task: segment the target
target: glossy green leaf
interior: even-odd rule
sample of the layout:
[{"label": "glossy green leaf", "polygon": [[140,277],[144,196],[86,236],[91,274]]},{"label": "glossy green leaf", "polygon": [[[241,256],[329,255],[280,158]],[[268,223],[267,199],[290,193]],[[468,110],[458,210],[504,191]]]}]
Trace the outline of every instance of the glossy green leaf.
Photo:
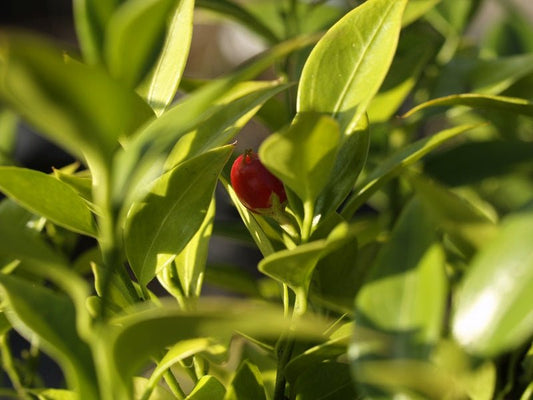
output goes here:
[{"label": "glossy green leaf", "polygon": [[[363,325],[390,331],[403,332],[411,332],[420,343],[431,343],[438,339],[442,329],[447,297],[447,279],[444,268],[445,264],[444,251],[437,243],[432,219],[418,201],[414,200],[408,204],[402,213],[388,241],[383,245],[356,298],[356,317],[358,322]],[[395,351],[399,352],[390,356],[398,356],[406,350],[399,344]]]},{"label": "glossy green leaf", "polygon": [[[171,102],[178,88],[185,66],[188,57],[192,34],[192,24],[193,18],[194,0],[180,0],[175,8],[167,30],[165,40],[158,58],[147,78],[141,85],[139,89],[140,93],[152,107],[159,116]],[[137,34],[132,38],[127,39],[137,41],[138,37]],[[146,49],[150,54],[153,53],[153,49]]]},{"label": "glossy green leaf", "polygon": [[[123,82],[130,87],[135,87],[152,66],[163,45],[168,17],[177,3],[177,0],[131,0],[121,4],[113,14],[107,26],[104,46],[105,60],[110,73],[113,77]],[[188,42],[185,37],[184,43]]]},{"label": "glossy green leaf", "polygon": [[438,4],[442,0],[410,0],[408,3],[403,16],[402,22],[402,26],[407,26],[421,17],[427,12]]},{"label": "glossy green leaf", "polygon": [[[424,173],[450,186],[459,186],[476,183],[491,177],[500,177],[518,170],[531,164],[533,160],[533,143],[515,140],[493,140],[478,142],[468,142],[429,156],[424,165]],[[492,162],[486,163],[486,159]]]},{"label": "glossy green leaf", "polygon": [[245,8],[238,3],[226,0],[197,0],[196,3],[198,7],[218,13],[241,24],[264,39],[271,43],[277,43],[279,39],[275,32],[272,31],[269,26],[265,25],[261,20],[257,18]]},{"label": "glossy green leaf", "polygon": [[165,168],[169,168],[189,158],[215,147],[223,145],[231,141],[235,136],[250,120],[267,100],[281,91],[287,89],[290,85],[282,85],[276,81],[271,82],[252,81],[239,84],[216,102],[213,112],[205,121],[201,122],[195,130],[181,137],[174,147],[165,163]]},{"label": "glossy green leaf", "polygon": [[[106,271],[101,265],[93,261],[91,264],[91,270],[94,277],[94,289],[101,300],[104,290],[104,285],[107,284],[106,293],[108,305],[114,312],[118,312],[119,310],[124,309],[134,304],[134,299],[138,299],[138,296],[132,296],[125,284],[118,274],[114,274],[109,277],[107,276]],[[104,281],[107,277],[109,280],[107,283]]]},{"label": "glossy green leaf", "polygon": [[191,392],[187,397],[186,400],[223,400],[226,392],[224,385],[216,378],[210,375],[205,375],[200,379]]},{"label": "glossy green leaf", "polygon": [[342,214],[345,218],[349,219],[361,205],[362,205],[387,181],[400,173],[402,169],[418,161],[424,156],[448,140],[480,125],[462,125],[457,127],[451,128],[440,132],[434,135],[417,141],[409,145],[393,154],[383,162],[365,178],[364,182],[356,187],[353,194],[349,197],[343,209]]},{"label": "glossy green leaf", "polygon": [[334,250],[353,237],[354,233],[346,223],[342,223],[331,232],[327,239],[317,240],[303,244],[291,249],[281,250],[266,257],[259,263],[258,268],[261,272],[286,285],[293,290],[296,295],[295,311],[301,313],[305,312],[307,295],[313,272],[320,258]]},{"label": "glossy green leaf", "polygon": [[246,360],[240,365],[227,390],[224,400],[254,399],[261,400],[266,400],[266,395],[263,383],[263,379],[257,366]]},{"label": "glossy green leaf", "polygon": [[336,211],[352,190],[360,173],[364,168],[369,150],[370,140],[370,133],[367,116],[360,118],[358,125],[354,127],[351,134],[342,138],[334,166],[327,183],[317,200],[315,215],[325,217]]},{"label": "glossy green leaf", "polygon": [[209,242],[211,237],[215,215],[215,201],[213,199],[208,209],[204,220],[198,230],[187,245],[177,256],[174,261],[177,271],[178,276],[183,292],[186,297],[199,297],[202,286],[203,278],[205,270],[208,253]]},{"label": "glossy green leaf", "polygon": [[205,218],[215,187],[220,172],[232,151],[234,146],[229,145],[212,150],[179,165],[158,178],[148,195],[142,201],[135,204],[130,212],[127,220],[125,242],[127,255],[133,271],[142,285],[146,285],[160,269],[174,260],[175,256],[179,254],[199,229]]},{"label": "glossy green leaf", "polygon": [[350,372],[350,368],[348,364],[341,363],[333,361],[328,361],[319,364],[303,372],[301,376],[296,381],[293,390],[295,400],[312,400],[319,399],[330,400],[353,399],[358,398]]},{"label": "glossy green leaf", "polygon": [[73,189],[84,199],[89,202],[93,201],[92,200],[92,179],[88,171],[83,171],[79,173],[69,173],[65,172],[61,169],[57,169],[53,168],[53,172],[55,177],[59,180],[69,185]]},{"label": "glossy green leaf", "polygon": [[329,113],[339,121],[342,132],[351,133],[352,127],[357,125],[364,114],[371,100],[377,92],[389,68],[397,45],[403,12],[407,1],[369,0],[348,13],[328,31],[314,48],[303,69],[298,91],[297,108],[298,112],[311,111]]},{"label": "glossy green leaf", "polygon": [[0,97],[4,100],[27,120],[57,144],[81,159],[86,155],[92,163],[100,163],[111,158],[111,154],[118,146],[119,137],[126,136],[154,114],[140,97],[120,85],[102,70],[96,67],[89,67],[81,63],[64,59],[62,50],[44,40],[29,36],[17,35],[2,36],[2,38],[2,53],[6,55],[1,65]]},{"label": "glossy green leaf", "polygon": [[91,236],[96,236],[96,229],[92,215],[84,200],[69,186],[49,175],[33,170],[15,167],[0,167],[0,190],[28,209],[49,219],[53,222],[68,229]]},{"label": "glossy green leaf", "polygon": [[519,345],[532,335],[533,329],[533,314],[530,305],[533,300],[533,253],[531,249],[531,239],[533,223],[533,213],[528,210],[510,216],[503,221],[500,232],[482,248],[473,260],[462,282],[455,300],[452,325],[455,338],[470,351],[483,356],[494,356]]},{"label": "glossy green leaf", "polygon": [[158,118],[143,126],[124,146],[124,151],[119,151],[114,158],[113,165],[114,176],[113,181],[113,197],[118,202],[124,202],[129,206],[142,192],[147,183],[159,176],[169,152],[176,143],[182,136],[196,128],[198,124],[211,114],[215,102],[239,83],[253,78],[279,59],[316,41],[318,37],[312,36],[303,36],[278,44],[254,59],[235,72],[203,86],[168,110]]},{"label": "glossy green leaf", "polygon": [[9,318],[19,332],[29,336],[33,332],[38,336],[51,354],[61,363],[70,387],[77,390],[79,394],[88,399],[98,399],[98,389],[93,361],[88,345],[79,338],[76,327],[76,313],[73,303],[68,297],[54,292],[42,286],[38,286],[31,282],[8,275],[0,275],[0,284],[3,294],[3,298],[7,303]]},{"label": "glossy green leaf", "polygon": [[73,0],[73,10],[76,33],[85,61],[90,64],[96,64],[102,59],[102,49],[105,30],[108,22],[115,8],[120,0]]},{"label": "glossy green leaf", "polygon": [[362,282],[364,270],[360,264],[358,256],[359,252],[359,247],[356,240],[354,239],[343,244],[340,248],[320,259],[315,269],[311,286],[311,299],[315,300],[316,296],[329,304],[334,304],[344,308],[347,311],[351,311],[356,292]]},{"label": "glossy green leaf", "polygon": [[420,111],[429,107],[448,106],[465,106],[479,109],[509,111],[518,114],[529,116],[533,116],[533,103],[523,99],[501,96],[473,94],[465,94],[452,95],[431,100],[416,106],[403,115],[404,119]]},{"label": "glossy green leaf", "polygon": [[473,249],[477,249],[483,246],[487,241],[493,237],[497,230],[495,220],[473,204],[473,203],[433,181],[418,175],[411,175],[410,180],[416,192],[442,230],[450,235],[453,240],[459,240],[463,246],[468,246]]},{"label": "glossy green leaf", "polygon": [[326,184],[334,164],[340,137],[336,121],[328,116],[312,113],[299,113],[295,118],[292,124],[286,131],[270,135],[263,143],[259,149],[259,156],[264,165],[279,178],[282,182],[296,193],[303,202],[312,208],[317,197]]}]

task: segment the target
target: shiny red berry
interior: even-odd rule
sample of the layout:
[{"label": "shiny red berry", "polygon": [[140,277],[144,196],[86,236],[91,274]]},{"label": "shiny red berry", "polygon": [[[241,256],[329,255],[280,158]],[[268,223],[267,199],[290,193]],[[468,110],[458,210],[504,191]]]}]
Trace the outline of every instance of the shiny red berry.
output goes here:
[{"label": "shiny red berry", "polygon": [[267,170],[260,161],[257,154],[251,150],[247,150],[244,154],[240,155],[235,161],[232,166],[231,173],[231,181],[233,188],[242,204],[251,211],[262,214],[267,214],[273,211],[273,207],[277,207],[286,203],[287,197],[282,182]]}]

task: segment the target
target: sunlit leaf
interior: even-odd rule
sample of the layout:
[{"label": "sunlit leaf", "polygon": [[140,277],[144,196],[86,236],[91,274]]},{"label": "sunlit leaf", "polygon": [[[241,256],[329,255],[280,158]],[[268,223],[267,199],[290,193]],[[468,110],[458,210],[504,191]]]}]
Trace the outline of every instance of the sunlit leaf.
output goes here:
[{"label": "sunlit leaf", "polygon": [[328,31],[314,48],[304,67],[298,90],[297,107],[298,112],[311,111],[329,113],[339,121],[342,132],[351,133],[352,127],[358,124],[372,98],[377,92],[389,68],[397,45],[403,12],[407,2],[402,0],[392,2],[387,0],[369,0],[348,13]]},{"label": "sunlit leaf", "polygon": [[161,176],[154,184],[149,194],[142,201],[135,204],[129,214],[127,222],[125,242],[127,255],[132,268],[141,284],[145,285],[154,278],[156,273],[175,258],[197,232],[205,218],[215,187],[219,174],[233,149],[232,144],[212,150],[179,165]]},{"label": "sunlit leaf", "polygon": [[[188,56],[192,35],[192,28],[194,0],[180,0],[173,11],[172,17],[167,30],[165,40],[158,58],[153,66],[151,71],[139,89],[141,94],[153,108],[157,115],[160,115],[171,102],[178,88]],[[134,35],[136,41],[138,35]]]},{"label": "sunlit leaf", "polygon": [[524,342],[533,333],[533,314],[530,305],[533,300],[533,253],[531,249],[531,241],[533,222],[533,214],[530,210],[504,218],[500,232],[482,248],[473,260],[459,289],[454,306],[453,333],[456,339],[469,350],[484,356],[493,356],[510,349]]},{"label": "sunlit leaf", "polygon": [[410,116],[419,111],[429,107],[446,106],[466,106],[479,109],[510,111],[519,114],[529,116],[533,116],[533,103],[526,100],[512,97],[475,94],[465,93],[467,94],[462,94],[452,95],[431,100],[416,106],[403,115],[404,118]]},{"label": "sunlit leaf", "polygon": [[91,236],[97,236],[96,227],[91,212],[84,201],[71,187],[49,175],[34,170],[15,167],[0,167],[0,190],[28,209],[49,219],[53,222],[68,229]]},{"label": "sunlit leaf", "polygon": [[214,376],[204,375],[198,382],[194,388],[186,399],[187,400],[223,400],[226,392],[224,385],[216,378]]},{"label": "sunlit leaf", "polygon": [[244,360],[237,370],[236,373],[231,382],[223,399],[226,400],[253,399],[262,400],[266,400],[266,395],[261,374],[258,368],[253,364],[247,360]]}]

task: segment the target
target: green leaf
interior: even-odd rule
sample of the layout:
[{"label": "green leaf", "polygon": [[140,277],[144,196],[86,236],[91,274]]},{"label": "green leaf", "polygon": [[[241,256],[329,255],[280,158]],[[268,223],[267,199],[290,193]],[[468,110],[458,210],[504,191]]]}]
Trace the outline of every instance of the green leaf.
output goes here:
[{"label": "green leaf", "polygon": [[174,260],[175,256],[181,252],[199,229],[205,218],[215,187],[220,172],[227,160],[233,149],[232,144],[212,150],[179,165],[166,173],[156,180],[149,194],[142,201],[135,204],[130,211],[127,222],[125,240],[126,252],[132,268],[141,285],[146,285],[155,275],[163,267]]},{"label": "green leaf", "polygon": [[[160,54],[151,71],[139,89],[140,93],[152,107],[157,115],[160,115],[171,102],[178,88],[185,66],[188,57],[192,35],[194,0],[179,0],[169,24],[166,35]],[[127,40],[138,40],[137,30],[135,36]],[[152,55],[154,49],[145,49]]]},{"label": "green leaf", "polygon": [[291,249],[281,250],[266,257],[259,263],[258,268],[261,272],[286,285],[293,290],[296,295],[295,312],[301,313],[305,312],[306,308],[307,295],[313,272],[320,258],[332,251],[351,239],[354,233],[346,223],[341,223],[331,232],[327,239],[316,240],[308,243],[303,244]]},{"label": "green leaf", "polygon": [[61,169],[52,168],[55,178],[69,185],[73,189],[84,199],[89,202],[93,201],[92,200],[92,179],[88,171],[82,171],[79,173],[72,173],[66,172]]},{"label": "green leaf", "polygon": [[15,149],[18,120],[17,116],[9,110],[0,108],[0,165],[6,165],[13,164],[13,154]]},{"label": "green leaf", "polygon": [[113,162],[113,197],[117,203],[125,203],[128,207],[139,195],[147,183],[159,175],[168,154],[177,141],[185,134],[195,129],[197,125],[208,117],[213,110],[213,104],[236,85],[241,82],[253,78],[277,60],[297,50],[312,44],[318,39],[314,36],[303,36],[278,44],[252,60],[237,71],[221,79],[206,84],[167,111],[158,118],[143,126],[124,146],[124,150],[117,153]]},{"label": "green leaf", "polygon": [[61,389],[45,389],[41,390],[32,390],[32,393],[36,395],[39,400],[78,400],[79,397],[77,393],[73,391]]},{"label": "green leaf", "polygon": [[467,250],[473,251],[483,246],[487,241],[493,237],[497,230],[496,221],[466,199],[440,185],[436,182],[428,179],[422,176],[413,174],[409,176],[410,181],[419,197],[443,231],[449,234],[451,238],[454,242],[458,240],[461,244],[460,248],[468,246]]},{"label": "green leaf", "polygon": [[299,113],[286,131],[272,134],[264,141],[259,150],[259,156],[264,165],[272,172],[287,186],[294,191],[303,202],[312,208],[318,195],[325,186],[329,177],[334,164],[339,142],[338,124],[331,117],[314,113]]},{"label": "green leaf", "polygon": [[[175,7],[177,0],[131,0],[121,4],[119,8],[114,12],[107,26],[104,48],[106,63],[112,76],[132,88],[136,86],[152,66],[162,46],[169,14],[174,14],[170,11]],[[190,42],[186,37],[184,43]],[[186,44],[185,57],[188,49]],[[182,63],[180,54],[179,64]]]},{"label": "green leaf", "polygon": [[[241,332],[245,335],[261,338],[276,338],[289,327],[289,322],[285,317],[282,309],[271,304],[224,299],[212,299],[202,303],[193,311],[183,311],[174,303],[165,303],[164,307],[150,308],[142,307],[138,310],[132,310],[122,317],[114,318],[109,328],[101,334],[103,356],[107,357],[105,365],[112,365],[113,369],[106,371],[105,377],[108,381],[101,384],[108,385],[115,391],[115,398],[131,398],[121,390],[131,377],[148,361],[149,357],[156,356],[165,348],[184,340],[200,338],[216,338],[227,341],[234,332]],[[319,340],[327,326],[324,321],[307,315],[293,324],[295,337]]]},{"label": "green leaf", "polygon": [[[147,400],[175,400],[175,398],[169,390],[161,386],[155,386]],[[149,380],[143,377],[133,377],[134,395],[133,399],[141,399],[144,392],[149,384]]]},{"label": "green leaf", "polygon": [[[373,99],[368,109],[369,120],[374,124],[380,122],[388,121],[396,113],[418,81],[420,74],[435,52],[437,47],[440,43],[440,39],[437,34],[432,31],[425,26],[410,29],[402,33],[396,54],[386,77],[379,92]],[[418,4],[410,1],[407,6],[406,13],[411,4]],[[432,3],[432,1],[422,0],[424,4]]]},{"label": "green leaf", "polygon": [[0,338],[6,334],[12,327],[11,323],[9,321],[5,315],[5,312],[2,306],[2,310],[0,310]]},{"label": "green leaf", "polygon": [[361,205],[362,205],[386,182],[401,172],[403,168],[413,164],[419,160],[424,156],[448,140],[480,125],[462,125],[457,127],[448,129],[440,132],[430,137],[425,138],[408,145],[390,156],[368,175],[363,182],[355,188],[354,192],[348,199],[341,214],[344,218],[349,219]]},{"label": "green leaf", "polygon": [[441,0],[410,0],[408,3],[403,16],[402,22],[402,26],[404,27],[412,23],[421,17],[427,12],[437,5]]},{"label": "green leaf", "polygon": [[366,163],[370,142],[370,133],[367,116],[363,116],[359,121],[358,125],[354,127],[351,134],[342,138],[333,169],[325,187],[317,199],[316,210],[315,215],[320,215],[322,219],[335,212],[353,189],[359,175]]},{"label": "green leaf", "polygon": [[491,60],[481,61],[473,68],[469,75],[472,91],[481,94],[497,94],[502,92],[520,79],[532,73],[533,71],[533,54],[522,54],[514,56]]},{"label": "green leaf", "polygon": [[186,400],[223,400],[226,392],[224,385],[216,378],[210,375],[205,375],[200,379],[191,392],[187,397]]},{"label": "green leaf", "polygon": [[216,342],[208,338],[194,338],[196,339],[183,340],[172,346],[162,359],[157,364],[148,381],[148,387],[155,387],[162,377],[165,372],[175,364],[184,359],[192,356],[198,353],[207,351],[212,347],[216,347]]},{"label": "green leaf", "polygon": [[28,337],[33,333],[37,335],[47,349],[61,364],[65,373],[69,387],[75,389],[83,398],[92,399],[98,399],[99,397],[94,365],[89,347],[78,335],[76,327],[76,313],[73,303],[68,297],[54,292],[46,288],[13,276],[0,275],[0,284],[3,294],[3,299],[7,301],[8,317],[18,331]]},{"label": "green leaf", "polygon": [[57,253],[39,236],[39,232],[29,227],[31,224],[31,215],[9,199],[5,199],[0,204],[0,242],[0,254],[13,258],[23,260],[27,259],[40,260],[55,263],[62,263],[64,260],[61,254]]},{"label": "green leaf", "polygon": [[96,64],[101,60],[104,34],[107,24],[119,0],[73,0],[74,19],[77,37],[85,60],[88,64]]},{"label": "green leaf", "polygon": [[454,337],[467,349],[480,355],[491,357],[519,346],[533,333],[533,314],[530,305],[533,300],[533,253],[530,240],[533,233],[533,212],[529,210],[520,213],[512,214],[504,220],[499,233],[483,247],[473,260],[461,284],[455,299],[452,324]]},{"label": "green leaf", "polygon": [[119,137],[127,136],[154,114],[140,97],[123,87],[98,67],[89,67],[76,61],[64,59],[64,51],[40,38],[13,34],[8,36],[3,35],[1,50],[5,57],[0,65],[0,97],[45,135],[57,144],[82,159],[85,155],[89,161],[104,169],[102,163],[110,159],[112,154],[118,146]]},{"label": "green leaf", "polygon": [[447,96],[431,100],[418,105],[410,110],[401,117],[406,118],[420,111],[429,107],[442,106],[464,106],[471,107],[476,109],[509,111],[514,113],[533,117],[533,103],[526,100],[512,97],[499,96],[475,94],[467,94],[469,93]]},{"label": "green leaf", "polygon": [[[424,172],[449,186],[461,186],[476,183],[491,177],[498,177],[518,170],[531,164],[533,160],[533,143],[515,140],[493,140],[478,142],[468,142],[434,154],[424,162]],[[486,164],[487,159],[492,161]]]},{"label": "green leaf", "polygon": [[298,112],[311,111],[329,113],[339,121],[342,132],[351,133],[352,127],[357,125],[364,114],[371,100],[377,92],[387,73],[397,45],[403,12],[407,1],[369,0],[347,14],[326,33],[312,51],[303,69],[298,91],[297,108]]},{"label": "green leaf", "polygon": [[240,365],[227,390],[224,400],[254,399],[261,400],[266,400],[265,390],[263,384],[263,379],[257,366],[246,360]]},{"label": "green leaf", "polygon": [[257,34],[268,42],[271,43],[275,43],[279,42],[279,39],[273,31],[259,19],[257,18],[245,8],[238,4],[227,0],[197,0],[197,6],[220,14],[229,18],[239,23],[247,28],[252,32]]},{"label": "green leaf", "polygon": [[215,147],[223,145],[231,141],[235,136],[250,120],[267,100],[290,86],[281,84],[277,81],[250,81],[238,84],[217,102],[211,114],[206,120],[202,121],[194,131],[188,133],[179,139],[165,163],[165,168],[170,168],[187,159]]},{"label": "green leaf", "polygon": [[348,364],[332,361],[326,361],[315,366],[307,370],[300,375],[296,381],[293,389],[295,400],[313,400],[317,399],[330,400],[353,399],[358,398],[350,372],[350,368]]},{"label": "green leaf", "polygon": [[175,258],[174,263],[177,275],[174,279],[178,279],[183,295],[188,298],[196,298],[200,296],[208,253],[209,242],[211,237],[215,215],[215,202],[213,198],[201,226],[186,246]]},{"label": "green leaf", "polygon": [[0,190],[31,211],[41,215],[53,222],[70,230],[95,237],[97,234],[92,214],[83,199],[68,185],[56,179],[52,176],[33,170],[15,167],[0,167]]},{"label": "green leaf", "polygon": [[[442,329],[447,297],[447,279],[444,268],[445,264],[444,250],[437,244],[433,221],[418,201],[414,200],[407,205],[394,228],[388,241],[383,245],[356,298],[356,321],[363,326],[401,333],[411,332],[416,341],[425,344],[434,342],[439,338]],[[412,352],[418,349],[405,349],[399,343],[391,357],[402,356],[404,351]]]},{"label": "green leaf", "polygon": [[341,329],[345,332],[341,332],[338,336],[316,346],[309,348],[302,353],[292,358],[285,368],[285,375],[288,381],[292,384],[296,382],[299,377],[306,373],[310,368],[322,365],[324,361],[334,360],[346,353],[346,350],[349,340],[353,334],[354,327],[351,322]]}]

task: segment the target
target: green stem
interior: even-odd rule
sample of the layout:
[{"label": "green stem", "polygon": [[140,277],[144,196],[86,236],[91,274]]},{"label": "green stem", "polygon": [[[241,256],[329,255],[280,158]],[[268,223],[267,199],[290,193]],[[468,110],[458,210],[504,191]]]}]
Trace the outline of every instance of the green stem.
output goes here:
[{"label": "green stem", "polygon": [[27,394],[22,384],[19,376],[16,370],[11,352],[8,341],[8,334],[0,335],[0,345],[2,357],[2,364],[3,368],[10,380],[17,394],[20,399],[24,399],[31,400],[31,396]]},{"label": "green stem", "polygon": [[165,372],[163,376],[169,388],[174,395],[178,400],[184,400],[186,396],[176,378],[169,369]]},{"label": "green stem", "polygon": [[305,201],[303,205],[304,207],[304,217],[302,225],[301,242],[306,243],[309,239],[311,235],[312,231],[312,227],[314,215],[314,204],[309,201]]},{"label": "green stem", "polygon": [[294,345],[294,339],[287,336],[287,338],[280,338],[278,349],[278,358],[276,378],[274,392],[274,396],[273,400],[286,400],[285,394],[286,382],[285,372],[285,368],[291,358]]}]

